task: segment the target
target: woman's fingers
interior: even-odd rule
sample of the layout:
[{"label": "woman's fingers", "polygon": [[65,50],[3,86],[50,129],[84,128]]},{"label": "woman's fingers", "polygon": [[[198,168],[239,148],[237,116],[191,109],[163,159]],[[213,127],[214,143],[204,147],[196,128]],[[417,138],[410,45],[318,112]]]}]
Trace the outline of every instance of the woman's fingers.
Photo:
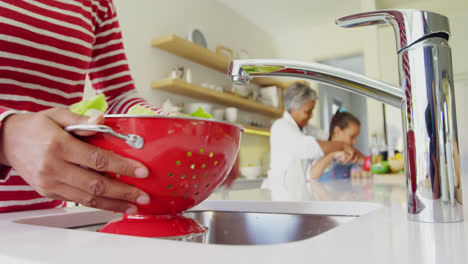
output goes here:
[{"label": "woman's fingers", "polygon": [[72,163],[82,165],[97,171],[107,171],[122,175],[139,178],[144,178],[148,176],[148,170],[144,165],[137,161],[123,157],[107,150],[101,149],[92,145],[79,140],[68,134],[64,136],[68,138],[62,142],[67,142],[63,146],[59,148],[59,154],[65,160]]},{"label": "woman's fingers", "polygon": [[[90,117],[82,115],[76,114],[72,112],[65,108],[52,108],[44,111],[47,117],[62,127],[62,128],[68,126],[72,125],[87,124],[104,124],[104,118],[102,115]],[[75,131],[74,134],[82,136],[90,136],[95,134],[98,132],[90,131]]]},{"label": "woman's fingers", "polygon": [[76,202],[88,207],[98,208],[100,209],[126,213],[129,214],[133,214],[137,213],[137,207],[133,204],[127,201],[121,200],[111,199],[104,197],[97,196],[86,192],[72,186],[65,184],[63,184],[57,187],[57,189],[60,193],[65,193],[64,200]]},{"label": "woman's fingers", "polygon": [[[104,197],[110,199],[127,201],[140,204],[148,204],[150,201],[150,196],[141,190],[123,183],[109,178],[96,172],[70,164],[62,164],[62,167],[64,172],[61,181],[64,184],[72,186],[94,197]],[[66,193],[60,193],[58,194],[66,197]],[[92,207],[91,205],[87,205]]]},{"label": "woman's fingers", "polygon": [[[97,171],[108,171],[123,175],[140,178],[148,177],[148,170],[144,165],[137,161],[125,158],[110,152],[105,151],[77,139],[71,136],[67,132],[63,131],[61,135],[56,135],[61,138],[56,140],[60,146],[56,148],[58,157],[73,163],[86,166]],[[48,117],[62,127],[79,124],[102,124],[104,120],[103,116],[88,117],[81,115],[75,114],[63,108],[55,108],[44,111]],[[97,132],[86,132],[81,131],[78,135],[91,135]]]},{"label": "woman's fingers", "polygon": [[352,147],[350,146],[345,146],[344,149],[344,151],[346,155],[346,161],[351,163],[355,163],[357,161],[358,157],[358,151]]},{"label": "woman's fingers", "polygon": [[2,151],[5,161],[11,166],[41,195],[52,198],[75,201],[93,207],[117,211],[125,211],[129,208],[137,208],[131,203],[142,204],[149,204],[150,198],[146,193],[138,189],[120,182],[105,177],[94,171],[81,168],[77,165],[84,165],[94,170],[107,171],[130,176],[144,177],[148,175],[146,167],[139,162],[121,157],[113,153],[99,149],[77,139],[63,130],[63,126],[93,122],[99,123],[103,120],[93,120],[89,121],[88,117],[73,114],[65,109],[56,108],[31,114],[15,114],[7,119],[2,128]]},{"label": "woman's fingers", "polygon": [[334,158],[340,162],[341,163],[346,161],[346,153],[342,151],[339,151],[334,154]]},{"label": "woman's fingers", "polygon": [[[104,150],[77,139],[64,131],[59,137],[60,146],[56,148],[56,157],[63,160],[59,165],[62,169],[64,177],[59,179],[65,186],[76,189],[71,196],[56,189],[53,191],[69,200],[81,203],[87,206],[92,207],[123,212],[137,208],[129,202],[140,204],[148,204],[150,201],[149,195],[142,191],[126,184],[106,177],[94,171],[107,171],[122,175],[140,178],[148,177],[148,170],[144,165],[137,161],[122,157],[110,151]],[[77,124],[102,124],[104,120],[102,115],[89,118],[84,116],[74,114],[65,109],[56,108],[51,110],[47,115],[55,122],[62,127]],[[92,170],[82,168],[74,164],[86,166]],[[82,135],[90,135],[94,133],[79,133]]]}]

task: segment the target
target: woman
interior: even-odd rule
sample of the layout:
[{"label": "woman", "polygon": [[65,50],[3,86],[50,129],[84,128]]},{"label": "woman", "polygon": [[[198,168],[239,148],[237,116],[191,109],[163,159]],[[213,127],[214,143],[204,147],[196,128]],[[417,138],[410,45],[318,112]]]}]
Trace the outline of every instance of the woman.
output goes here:
[{"label": "woman", "polygon": [[[311,180],[328,181],[339,179],[346,179],[350,178],[351,170],[355,165],[351,163],[347,163],[346,157],[344,151],[339,151],[333,152],[327,154],[310,167],[309,171]],[[356,140],[360,132],[360,123],[358,119],[350,113],[346,112],[343,110],[339,109],[333,117],[330,124],[330,133],[329,140],[332,142],[343,142],[352,146],[356,144]]]},{"label": "woman", "polygon": [[348,144],[343,142],[335,142],[318,140],[313,136],[304,135],[303,131],[313,114],[317,98],[317,94],[307,85],[300,83],[295,83],[286,90],[284,96],[285,111],[284,116],[274,122],[271,129],[270,144],[271,148],[270,169],[268,173],[268,178],[263,187],[270,189],[272,200],[301,200],[308,199],[306,184],[308,180],[308,174],[306,171],[306,166],[310,160],[320,159],[326,154],[338,151],[343,151],[349,160],[355,160],[361,154]]},{"label": "woman", "polygon": [[[104,122],[103,117],[91,118],[74,114],[67,110],[70,105],[82,100],[85,78],[89,76],[95,90],[105,95],[109,104],[108,113],[125,113],[128,108],[136,104],[149,105],[137,96],[124,51],[119,25],[112,0],[23,1],[0,0],[0,186],[0,213],[14,211],[63,207],[65,201],[73,201],[92,207],[133,214],[138,210],[135,204],[148,204],[150,197],[144,192],[134,187],[107,178],[98,172],[107,171],[140,178],[148,177],[148,170],[143,164],[94,147],[79,140],[62,129],[68,125],[89,123],[100,124]],[[93,134],[80,131],[80,136]]]}]

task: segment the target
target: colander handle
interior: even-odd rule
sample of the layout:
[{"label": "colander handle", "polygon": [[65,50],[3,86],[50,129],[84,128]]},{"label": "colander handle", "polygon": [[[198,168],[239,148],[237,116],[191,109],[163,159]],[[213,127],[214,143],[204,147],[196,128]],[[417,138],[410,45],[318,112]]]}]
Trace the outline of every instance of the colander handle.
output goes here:
[{"label": "colander handle", "polygon": [[97,132],[106,133],[123,140],[130,146],[134,148],[139,149],[143,147],[144,143],[144,141],[142,137],[138,135],[130,134],[126,135],[115,132],[113,129],[107,126],[103,125],[72,125],[71,126],[67,126],[64,130],[68,132],[77,131],[93,131]]}]

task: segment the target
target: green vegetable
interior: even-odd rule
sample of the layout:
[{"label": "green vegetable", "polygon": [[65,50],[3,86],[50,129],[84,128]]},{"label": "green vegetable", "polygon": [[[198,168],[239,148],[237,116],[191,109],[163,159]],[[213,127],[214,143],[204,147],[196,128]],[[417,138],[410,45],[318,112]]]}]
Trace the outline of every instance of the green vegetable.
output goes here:
[{"label": "green vegetable", "polygon": [[83,100],[70,106],[70,111],[75,113],[77,114],[84,115],[88,114],[89,116],[89,114],[94,111],[88,111],[92,109],[102,112],[100,113],[105,113],[108,107],[105,96],[103,94],[99,94],[92,98],[87,100]]},{"label": "green vegetable", "polygon": [[390,170],[390,166],[388,162],[386,161],[382,161],[377,163],[376,163],[371,166],[371,172],[377,174],[384,174],[389,172]]},{"label": "green vegetable", "polygon": [[[140,105],[134,105],[128,110],[127,114],[142,115],[158,115],[157,112]],[[212,118],[212,116],[204,111],[200,106],[196,111],[190,114],[188,114],[188,116],[206,118]],[[170,115],[179,115],[181,114],[174,113]]]},{"label": "green vegetable", "polygon": [[[102,93],[87,100],[83,100],[70,106],[70,111],[71,111],[77,114],[84,115],[92,115],[98,111],[104,114],[108,107],[108,105],[105,97]],[[127,114],[140,115],[158,115],[158,113],[150,109],[140,105],[133,105],[127,112]],[[206,113],[200,106],[196,111],[187,116],[206,118],[210,118],[208,119],[214,118],[210,114]],[[178,113],[174,113],[170,115],[179,115]]]},{"label": "green vegetable", "polygon": [[139,105],[133,105],[127,112],[127,114],[142,115],[158,115],[157,112],[154,111],[143,106]]},{"label": "green vegetable", "polygon": [[188,115],[194,117],[209,118],[209,119],[213,118],[211,114],[206,113],[200,106],[196,111]]}]

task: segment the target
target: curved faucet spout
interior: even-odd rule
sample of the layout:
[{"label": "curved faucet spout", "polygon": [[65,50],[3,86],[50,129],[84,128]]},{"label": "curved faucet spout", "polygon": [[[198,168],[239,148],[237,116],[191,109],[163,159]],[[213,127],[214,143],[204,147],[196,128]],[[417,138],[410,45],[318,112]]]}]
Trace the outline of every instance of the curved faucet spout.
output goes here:
[{"label": "curved faucet spout", "polygon": [[346,70],[315,63],[272,59],[235,60],[230,63],[229,74],[233,82],[246,83],[255,77],[295,77],[313,80],[328,84],[369,97],[400,108],[402,112],[405,165],[405,171],[407,186],[407,199],[408,219],[423,222],[463,222],[462,191],[458,145],[458,136],[451,52],[447,39],[450,33],[448,19],[443,15],[417,10],[379,10],[343,17],[336,22],[341,26],[350,27],[388,23],[394,26],[397,41],[400,87],[395,87]]},{"label": "curved faucet spout", "polygon": [[229,74],[233,82],[238,84],[247,83],[254,77],[294,77],[313,80],[331,85],[366,96],[397,107],[401,106],[404,96],[404,92],[401,88],[395,87],[385,83],[377,81],[359,74],[345,70],[317,63],[272,59],[249,59],[247,60],[236,60],[232,61],[229,69]]}]

